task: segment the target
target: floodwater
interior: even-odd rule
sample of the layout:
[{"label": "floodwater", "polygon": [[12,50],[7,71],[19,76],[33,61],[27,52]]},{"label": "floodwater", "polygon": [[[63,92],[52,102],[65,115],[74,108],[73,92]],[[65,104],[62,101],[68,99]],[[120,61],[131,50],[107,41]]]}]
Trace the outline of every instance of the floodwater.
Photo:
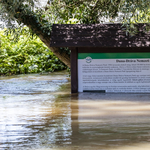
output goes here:
[{"label": "floodwater", "polygon": [[70,94],[70,80],[66,72],[58,72],[45,75],[33,74],[8,77],[0,77],[0,150],[92,150],[150,150],[150,94],[118,94],[88,93]]}]

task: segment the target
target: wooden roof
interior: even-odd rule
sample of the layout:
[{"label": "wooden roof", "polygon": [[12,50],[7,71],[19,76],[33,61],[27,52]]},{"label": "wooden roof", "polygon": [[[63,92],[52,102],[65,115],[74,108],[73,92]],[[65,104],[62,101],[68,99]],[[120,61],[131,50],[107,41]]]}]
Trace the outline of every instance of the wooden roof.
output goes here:
[{"label": "wooden roof", "polygon": [[145,26],[145,24],[140,24],[138,25],[139,29],[139,33],[134,36],[132,36],[126,35],[126,33],[123,29],[121,24],[99,24],[93,25],[77,24],[73,25],[67,24],[54,24],[52,28],[51,37],[51,41],[50,46],[53,47],[150,47],[150,32],[144,33],[143,30]]}]

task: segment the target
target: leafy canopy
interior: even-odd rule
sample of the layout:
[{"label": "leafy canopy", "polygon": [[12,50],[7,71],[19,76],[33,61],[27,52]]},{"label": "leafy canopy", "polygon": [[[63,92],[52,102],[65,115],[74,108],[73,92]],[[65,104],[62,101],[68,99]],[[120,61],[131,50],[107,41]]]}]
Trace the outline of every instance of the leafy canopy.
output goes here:
[{"label": "leafy canopy", "polygon": [[[42,29],[47,28],[48,24],[59,23],[79,23],[88,24],[108,22],[121,22],[125,24],[138,23],[148,23],[150,20],[150,0],[48,0],[47,2],[47,6],[43,8],[41,7],[37,7],[36,8],[35,3],[36,5],[38,0],[0,0],[0,8],[1,6],[0,13],[1,17],[7,24],[7,26],[13,26],[14,21],[16,21],[21,25],[22,21],[23,23],[24,21],[18,18],[22,17],[24,20],[26,15],[31,15],[35,16],[35,21],[42,23],[43,27],[44,28]],[[22,10],[24,10],[20,17],[19,15]],[[45,22],[41,22],[44,18]],[[45,31],[48,32],[48,30]]]},{"label": "leafy canopy", "polygon": [[[92,24],[99,23],[112,22],[123,23],[123,24],[129,32],[136,30],[135,24],[139,23],[149,23],[150,21],[150,0],[54,0],[48,5],[47,5],[45,13],[48,19],[52,21],[52,23],[58,23],[62,24],[69,23],[73,24],[71,23],[77,24],[75,23],[84,24]],[[149,29],[149,25],[147,24],[147,29]]]}]

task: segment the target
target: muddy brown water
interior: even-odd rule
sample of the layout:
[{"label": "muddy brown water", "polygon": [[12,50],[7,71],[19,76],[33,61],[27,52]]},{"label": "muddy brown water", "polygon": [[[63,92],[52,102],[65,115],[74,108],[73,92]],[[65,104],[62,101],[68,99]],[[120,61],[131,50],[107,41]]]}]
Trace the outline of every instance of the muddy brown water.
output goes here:
[{"label": "muddy brown water", "polygon": [[0,150],[75,150],[146,150],[150,150],[150,94],[111,94],[89,93],[70,94],[70,80],[66,72],[57,72],[46,75],[35,74],[14,76],[10,77],[0,77]]}]

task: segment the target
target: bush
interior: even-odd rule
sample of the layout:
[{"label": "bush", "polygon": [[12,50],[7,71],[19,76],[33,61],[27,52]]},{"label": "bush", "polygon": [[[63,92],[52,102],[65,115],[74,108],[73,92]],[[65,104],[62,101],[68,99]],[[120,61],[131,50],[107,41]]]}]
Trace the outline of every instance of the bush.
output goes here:
[{"label": "bush", "polygon": [[50,50],[41,42],[39,38],[35,37],[28,36],[26,33],[21,35],[19,38],[19,40],[17,42],[13,40],[11,35],[9,33],[6,37],[4,34],[5,31],[3,30],[4,31],[0,31],[0,75],[4,75],[23,74],[31,73],[46,72],[52,72],[56,70],[61,70],[66,69],[66,67]]}]

